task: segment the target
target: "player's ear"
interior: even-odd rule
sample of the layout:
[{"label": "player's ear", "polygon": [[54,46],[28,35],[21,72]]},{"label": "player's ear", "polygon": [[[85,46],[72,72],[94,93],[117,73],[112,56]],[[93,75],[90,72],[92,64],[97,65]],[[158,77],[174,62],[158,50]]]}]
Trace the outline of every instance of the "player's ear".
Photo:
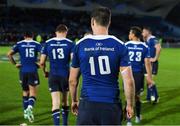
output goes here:
[{"label": "player's ear", "polygon": [[94,20],[95,19],[91,18],[91,26],[94,26]]}]

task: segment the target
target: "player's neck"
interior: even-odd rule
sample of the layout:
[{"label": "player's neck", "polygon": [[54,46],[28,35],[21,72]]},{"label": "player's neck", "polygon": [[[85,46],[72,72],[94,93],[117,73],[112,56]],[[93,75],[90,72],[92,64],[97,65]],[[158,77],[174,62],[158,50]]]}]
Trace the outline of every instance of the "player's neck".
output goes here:
[{"label": "player's neck", "polygon": [[66,38],[66,35],[62,34],[57,34],[56,37],[59,38]]},{"label": "player's neck", "polygon": [[132,41],[139,42],[141,40],[138,38],[133,38]]},{"label": "player's neck", "polygon": [[100,27],[96,27],[96,30],[93,31],[93,34],[96,35],[108,35],[108,29],[104,27],[98,26]]},{"label": "player's neck", "polygon": [[27,40],[28,41],[33,39],[31,38],[25,38],[25,40]]}]

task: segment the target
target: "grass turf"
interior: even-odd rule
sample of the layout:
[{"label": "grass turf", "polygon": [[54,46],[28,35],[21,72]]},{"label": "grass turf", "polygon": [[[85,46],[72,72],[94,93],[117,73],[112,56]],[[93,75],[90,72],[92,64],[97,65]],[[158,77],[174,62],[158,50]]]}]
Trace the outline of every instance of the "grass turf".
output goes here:
[{"label": "grass turf", "polygon": [[[180,124],[179,120],[180,118],[180,73],[180,49],[163,49],[160,59],[160,66],[158,75],[155,79],[159,91],[160,97],[160,101],[157,105],[147,104],[142,104],[142,111],[143,119],[141,123],[143,125],[175,125]],[[9,62],[1,60],[2,56],[6,56],[5,55],[10,48],[11,47],[0,47],[0,125],[18,125],[25,122],[25,123],[30,124],[23,119],[22,103],[21,100],[22,98],[21,93],[21,89],[20,85],[18,81],[18,70],[12,65]],[[50,94],[48,88],[47,79],[44,78],[41,70],[39,70],[41,83],[39,89],[38,93],[37,100],[34,110],[35,117],[35,121],[32,125],[51,125],[53,124],[51,116],[51,101]],[[70,113],[69,124],[74,125],[76,117],[71,114]],[[145,99],[145,93],[143,97]],[[121,91],[121,95],[123,95],[122,93]]]}]

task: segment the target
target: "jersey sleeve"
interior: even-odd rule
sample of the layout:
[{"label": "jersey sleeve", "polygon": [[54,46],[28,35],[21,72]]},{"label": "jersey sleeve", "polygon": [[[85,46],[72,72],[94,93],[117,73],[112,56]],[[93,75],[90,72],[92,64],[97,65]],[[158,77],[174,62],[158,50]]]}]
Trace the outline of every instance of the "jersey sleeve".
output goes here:
[{"label": "jersey sleeve", "polygon": [[41,52],[42,48],[41,44],[38,44],[37,47],[38,52]]},{"label": "jersey sleeve", "polygon": [[145,47],[145,58],[150,58],[150,48],[149,47]]},{"label": "jersey sleeve", "polygon": [[47,48],[47,43],[44,43],[46,44],[42,47],[41,52],[41,54],[48,55]]},{"label": "jersey sleeve", "polygon": [[73,50],[73,55],[71,67],[75,68],[79,68],[80,66],[79,58],[78,51],[79,53],[78,46],[76,45]]},{"label": "jersey sleeve", "polygon": [[12,49],[15,53],[18,52],[18,44],[15,44],[12,48]]},{"label": "jersey sleeve", "polygon": [[71,53],[75,52],[74,51],[75,45],[72,41],[71,46]]},{"label": "jersey sleeve", "polygon": [[129,60],[129,56],[127,47],[124,45],[122,45],[119,50],[120,56],[119,66],[121,67],[130,66],[131,64]]}]

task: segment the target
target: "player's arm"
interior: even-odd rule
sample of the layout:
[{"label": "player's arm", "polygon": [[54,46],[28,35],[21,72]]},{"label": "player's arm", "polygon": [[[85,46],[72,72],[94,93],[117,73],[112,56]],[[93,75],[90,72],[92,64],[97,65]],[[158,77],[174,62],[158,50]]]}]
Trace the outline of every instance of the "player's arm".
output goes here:
[{"label": "player's arm", "polygon": [[150,85],[154,83],[152,79],[152,68],[150,60],[150,58],[145,58],[144,61],[147,74],[147,83]]},{"label": "player's arm", "polygon": [[72,113],[76,115],[78,114],[78,100],[77,96],[78,86],[78,81],[79,73],[80,69],[79,68],[75,68],[71,67],[70,71],[69,84],[70,92],[72,101],[71,110],[72,108]]},{"label": "player's arm", "polygon": [[46,70],[46,62],[47,56],[45,54],[41,54],[40,59],[40,65],[44,73],[45,77],[48,77],[48,72]]},{"label": "player's arm", "polygon": [[16,63],[16,62],[13,57],[13,56],[16,52],[13,51],[15,50],[10,50],[7,54],[7,56],[12,64],[16,66],[18,68],[22,67],[21,66],[21,64]]},{"label": "player's arm", "polygon": [[132,70],[130,66],[126,67],[120,67],[121,74],[123,79],[124,86],[124,90],[127,103],[127,109],[126,107],[127,112],[127,116],[130,118],[132,118],[134,112],[133,111],[134,104],[135,94],[135,88],[134,79],[132,74]]},{"label": "player's arm", "polygon": [[155,46],[156,50],[156,54],[155,58],[156,62],[159,58],[161,50],[161,44],[159,43],[158,42]]}]

